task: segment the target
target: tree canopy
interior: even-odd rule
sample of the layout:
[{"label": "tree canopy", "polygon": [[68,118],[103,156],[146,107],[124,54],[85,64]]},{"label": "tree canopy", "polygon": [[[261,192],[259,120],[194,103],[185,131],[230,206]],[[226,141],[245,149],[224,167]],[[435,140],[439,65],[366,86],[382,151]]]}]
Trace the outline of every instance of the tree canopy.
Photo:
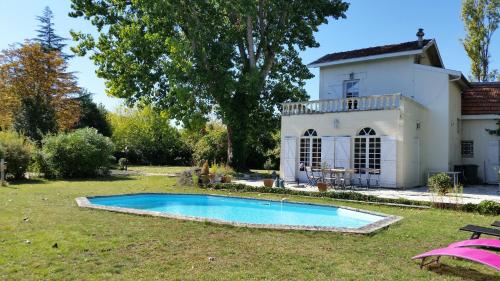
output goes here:
[{"label": "tree canopy", "polygon": [[[4,129],[12,127],[13,123],[27,125],[16,127],[23,133],[39,141],[43,134],[54,131],[48,115],[54,114],[57,130],[65,130],[71,128],[79,118],[79,104],[73,97],[80,91],[73,73],[68,71],[66,61],[56,52],[45,53],[40,44],[27,42],[25,44],[5,50],[0,53],[0,105],[0,127]],[[48,111],[42,110],[41,105],[48,107]],[[43,119],[39,120],[37,116]]]},{"label": "tree canopy", "polygon": [[79,56],[91,51],[91,57],[98,67],[97,74],[106,80],[107,91],[114,96],[124,98],[131,104],[141,101],[168,109],[172,117],[183,122],[186,127],[194,126],[214,113],[227,127],[228,163],[237,168],[244,168],[248,154],[248,145],[251,137],[271,131],[278,125],[280,104],[286,101],[306,100],[307,96],[303,88],[305,80],[313,76],[299,58],[298,51],[319,45],[313,36],[319,25],[327,23],[329,17],[336,19],[344,17],[349,4],[338,0],[312,0],[308,1],[290,0],[245,0],[225,1],[221,0],[201,1],[171,0],[129,1],[106,0],[73,0],[71,16],[88,18],[100,33],[99,38],[79,32],[72,32],[72,37],[80,43],[73,49]]},{"label": "tree canopy", "polygon": [[490,71],[489,65],[490,59],[490,52],[489,47],[492,36],[498,27],[500,20],[500,0],[464,0],[462,4],[462,20],[464,21],[465,27],[467,33],[465,39],[463,39],[463,45],[471,61],[471,73],[474,80],[484,82],[494,80],[496,75],[498,74],[497,70]]}]

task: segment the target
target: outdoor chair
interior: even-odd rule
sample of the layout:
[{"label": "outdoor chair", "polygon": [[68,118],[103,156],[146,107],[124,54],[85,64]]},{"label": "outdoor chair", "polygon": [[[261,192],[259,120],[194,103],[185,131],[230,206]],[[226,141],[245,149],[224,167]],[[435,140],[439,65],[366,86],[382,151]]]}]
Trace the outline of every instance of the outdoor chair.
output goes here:
[{"label": "outdoor chair", "polygon": [[356,169],[346,169],[345,173],[344,174],[345,186],[351,188],[351,190],[354,186],[354,182],[356,173]]},{"label": "outdoor chair", "polygon": [[306,175],[308,182],[308,184],[312,186],[316,186],[318,181],[321,179],[315,177],[313,172],[311,168],[306,166],[305,169]]},{"label": "outdoor chair", "polygon": [[367,188],[374,187],[379,187],[380,183],[379,184],[380,176],[380,169],[370,169],[369,173],[368,174],[367,184]]},{"label": "outdoor chair", "polygon": [[479,239],[482,234],[490,235],[493,236],[500,237],[500,230],[492,228],[485,227],[474,225],[467,225],[459,229],[465,231],[472,232],[471,238],[469,239]]},{"label": "outdoor chair", "polygon": [[482,234],[490,235],[493,236],[500,237],[500,230],[492,228],[485,227],[474,225],[467,225],[459,229],[462,231],[465,231],[472,232],[470,239],[479,239]]},{"label": "outdoor chair", "polygon": [[337,179],[335,175],[329,170],[325,169],[321,169],[323,181],[329,185],[330,187],[335,188],[336,181]]}]

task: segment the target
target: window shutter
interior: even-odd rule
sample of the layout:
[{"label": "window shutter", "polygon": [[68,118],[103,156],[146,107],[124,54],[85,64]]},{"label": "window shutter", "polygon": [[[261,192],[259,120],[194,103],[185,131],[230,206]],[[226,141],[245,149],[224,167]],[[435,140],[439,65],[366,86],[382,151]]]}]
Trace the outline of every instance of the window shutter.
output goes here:
[{"label": "window shutter", "polygon": [[350,151],[351,137],[335,137],[334,144],[334,148],[335,163],[334,167],[342,167],[347,169],[350,168]]},{"label": "window shutter", "polygon": [[283,141],[282,150],[283,176],[284,181],[295,181],[296,177],[295,175],[296,169],[296,137],[284,137]]},{"label": "window shutter", "polygon": [[489,183],[496,184],[498,181],[499,164],[500,160],[499,158],[500,156],[500,151],[499,144],[500,146],[500,141],[496,140],[492,141],[488,141],[488,150],[486,168],[486,182]]},{"label": "window shutter", "polygon": [[395,137],[385,136],[381,136],[381,164],[380,185],[384,187],[396,187],[397,181],[396,183],[397,171],[397,143]]},{"label": "window shutter", "polygon": [[321,140],[321,164],[322,166],[325,162],[329,167],[333,168],[335,166],[334,147],[334,137],[322,137]]}]

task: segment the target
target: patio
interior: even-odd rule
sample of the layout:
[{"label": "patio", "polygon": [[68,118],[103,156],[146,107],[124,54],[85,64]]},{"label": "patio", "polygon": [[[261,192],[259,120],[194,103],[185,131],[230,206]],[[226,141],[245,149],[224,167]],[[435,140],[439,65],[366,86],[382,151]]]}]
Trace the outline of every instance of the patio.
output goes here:
[{"label": "patio", "polygon": [[[462,196],[459,198],[453,194],[451,194],[442,198],[442,202],[451,202],[472,203],[477,204],[484,200],[488,200],[500,202],[500,196],[499,187],[495,185],[476,185],[464,187]],[[433,201],[436,196],[428,192],[426,186],[416,187],[417,188],[405,189],[373,188],[372,189],[360,188],[350,189],[363,194],[377,196],[383,198],[403,198],[418,201]],[[318,192],[318,188],[304,183],[298,185],[295,183],[286,183],[285,188],[296,190],[312,192]],[[241,179],[235,179],[234,182],[258,187],[259,186],[263,186],[263,180]]]}]

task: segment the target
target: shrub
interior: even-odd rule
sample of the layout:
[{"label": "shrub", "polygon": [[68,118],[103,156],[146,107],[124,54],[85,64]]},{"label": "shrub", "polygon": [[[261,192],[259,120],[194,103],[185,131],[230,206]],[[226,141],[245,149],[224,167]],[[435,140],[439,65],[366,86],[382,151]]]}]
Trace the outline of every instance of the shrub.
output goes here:
[{"label": "shrub", "polygon": [[195,144],[193,144],[193,159],[196,164],[200,164],[202,160],[207,160],[213,163],[225,163],[227,159],[227,130],[225,126],[221,124],[217,123],[210,123],[206,125],[204,130],[204,134],[199,138]]},{"label": "shrub", "polygon": [[439,195],[445,195],[450,192],[453,188],[453,185],[449,176],[445,173],[439,173],[430,177],[428,181],[429,191],[435,193]]},{"label": "shrub", "polygon": [[127,158],[120,158],[118,162],[118,166],[119,170],[125,170],[128,163],[128,162]]},{"label": "shrub", "polygon": [[[171,125],[171,119],[167,112],[157,110],[151,107],[147,106],[141,109],[121,109],[116,113],[109,113],[107,114],[112,130],[112,139],[116,146],[116,158],[125,157],[132,163],[136,163],[150,165],[185,165],[191,163],[191,152],[188,146],[181,137],[179,130],[175,127]],[[128,150],[127,155],[123,152],[126,146]]]},{"label": "shrub", "polygon": [[263,168],[268,171],[273,169],[274,167],[274,165],[271,159],[269,157],[264,164],[263,167]]},{"label": "shrub", "polygon": [[487,200],[483,200],[485,201],[481,201],[477,206],[477,212],[484,215],[500,215],[500,203],[493,201]]},{"label": "shrub", "polygon": [[7,164],[6,174],[14,179],[22,179],[29,166],[31,158],[31,153],[33,149],[33,145],[25,138],[17,133],[10,131],[2,131],[0,134],[0,150]]},{"label": "shrub", "polygon": [[113,161],[112,155],[114,148],[113,144],[110,139],[98,133],[96,129],[90,128],[79,129],[71,133],[64,133],[54,136],[47,137],[43,140],[42,157],[46,165],[45,175],[55,177],[90,177],[107,173]]},{"label": "shrub", "polygon": [[205,161],[202,167],[201,171],[201,175],[208,175],[209,173],[209,166],[208,161]]}]

